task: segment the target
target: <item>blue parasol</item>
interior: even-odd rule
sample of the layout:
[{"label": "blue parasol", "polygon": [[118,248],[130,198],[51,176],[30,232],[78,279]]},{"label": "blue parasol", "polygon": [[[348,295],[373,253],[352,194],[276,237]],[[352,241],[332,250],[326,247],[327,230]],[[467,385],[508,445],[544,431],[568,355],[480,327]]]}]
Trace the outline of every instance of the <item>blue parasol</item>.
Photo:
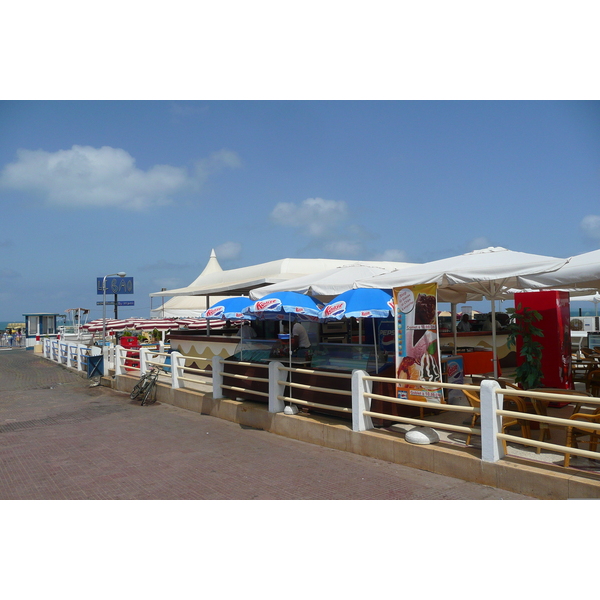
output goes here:
[{"label": "blue parasol", "polygon": [[283,320],[287,317],[302,321],[318,321],[320,316],[323,305],[310,296],[295,292],[285,291],[270,294],[257,301],[252,303],[242,311],[245,314],[252,315],[262,319]]},{"label": "blue parasol", "polygon": [[345,317],[364,318],[386,318],[393,314],[393,300],[391,294],[381,289],[373,288],[359,288],[349,290],[339,295],[326,305],[320,315],[322,320],[339,320]]},{"label": "blue parasol", "polygon": [[250,314],[245,313],[242,311],[254,302],[249,297],[230,297],[222,300],[214,304],[208,309],[201,313],[201,318],[212,319],[224,319],[228,320],[255,319],[256,317]]}]

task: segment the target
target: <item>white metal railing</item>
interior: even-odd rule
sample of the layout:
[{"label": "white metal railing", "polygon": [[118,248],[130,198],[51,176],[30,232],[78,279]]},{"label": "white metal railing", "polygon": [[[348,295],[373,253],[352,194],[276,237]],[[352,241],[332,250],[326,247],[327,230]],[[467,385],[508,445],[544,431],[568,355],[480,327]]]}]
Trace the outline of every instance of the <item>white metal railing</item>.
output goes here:
[{"label": "white metal railing", "polygon": [[[357,371],[355,387],[363,387],[356,401],[357,410],[353,415],[356,430],[363,430],[373,427],[369,417],[379,417],[390,420],[468,433],[481,436],[482,446],[482,460],[494,462],[505,456],[502,441],[511,441],[522,445],[545,449],[562,454],[571,454],[600,460],[600,453],[564,445],[535,440],[525,437],[502,433],[502,421],[503,417],[565,427],[578,427],[588,430],[600,431],[600,424],[595,424],[579,419],[566,419],[533,413],[507,410],[503,408],[504,396],[515,396],[534,399],[544,399],[565,404],[575,404],[575,413],[581,405],[591,406],[600,405],[600,398],[585,396],[502,388],[495,380],[485,380],[478,386],[420,382],[418,385],[470,390],[479,393],[481,408],[413,401],[387,397],[373,394],[369,382],[377,381],[408,384],[408,380],[393,379],[370,376]],[[444,411],[459,411],[472,414],[479,414],[481,418],[481,428],[451,425],[430,420],[425,421],[374,413],[368,409],[372,398],[394,403],[417,406],[426,406]]]},{"label": "white metal railing", "polygon": [[[511,389],[503,389],[502,394],[509,397],[514,396],[529,398],[533,400],[543,399],[559,403],[575,404],[574,413],[578,413],[582,405],[590,407],[600,405],[600,398],[543,392]],[[596,424],[583,419],[567,419],[545,415],[518,412],[499,409],[497,412],[500,417],[506,416],[536,422],[542,424],[560,426],[567,428],[578,427],[589,430],[600,432],[600,423]],[[520,436],[499,433],[498,438],[508,441],[565,454],[571,454],[593,459],[600,460],[600,452],[594,452],[569,446],[536,440]]]},{"label": "white metal railing", "polygon": [[96,347],[88,346],[84,344],[59,340],[52,338],[43,338],[41,342],[42,344],[42,355],[43,357],[78,371],[87,371],[88,365],[88,357],[101,354],[102,350]]},{"label": "white metal railing", "polygon": [[139,349],[127,348],[118,345],[115,349],[115,375],[131,375],[134,370],[141,376],[153,367],[159,367],[161,371],[158,381],[169,384],[175,389],[185,388],[185,382],[192,384],[211,384],[206,380],[188,376],[197,374],[201,376],[211,377],[210,371],[185,366],[186,357],[177,351],[171,352],[165,352],[149,346],[143,346]]},{"label": "white metal railing", "polygon": [[[163,352],[142,348],[138,350],[139,359],[132,356],[134,350],[118,346],[113,349],[116,375],[130,374],[134,370],[142,374],[155,365],[161,367],[161,380],[177,389],[193,383],[210,384],[204,377],[212,378],[213,398],[221,398],[228,392],[252,394],[268,398],[268,411],[274,413],[283,412],[287,403],[342,413],[352,416],[352,430],[365,431],[373,428],[372,418],[481,436],[481,459],[488,462],[498,461],[505,456],[503,442],[511,442],[564,454],[569,454],[600,460],[600,453],[569,446],[531,439],[502,432],[502,422],[504,417],[535,422],[545,426],[578,427],[600,432],[600,425],[583,420],[562,418],[540,414],[503,409],[504,397],[518,396],[522,398],[541,399],[579,406],[600,405],[600,398],[502,388],[495,380],[483,380],[480,386],[419,381],[420,386],[472,391],[479,394],[480,407],[424,401],[416,401],[373,393],[373,382],[410,384],[414,381],[373,376],[356,369],[352,374],[334,373],[304,368],[292,368],[274,360],[268,364],[239,362],[227,363],[245,367],[261,368],[267,370],[267,378],[224,371],[225,362],[219,355],[213,358],[211,371],[184,366],[187,357],[178,352]],[[371,410],[372,400],[439,411],[443,413],[453,412],[480,416],[480,427],[475,427],[447,423],[432,417],[425,419],[400,416]],[[351,399],[348,406],[337,406],[293,398],[295,389],[334,394]],[[350,391],[327,387],[318,387],[294,381],[294,374],[318,375],[329,379],[350,379]],[[77,369],[85,370],[88,355],[102,352],[100,348],[74,344],[79,350],[68,348],[67,353],[75,363],[74,355],[78,353]],[[45,339],[43,343],[43,356],[56,362],[62,361],[57,340]],[[266,384],[267,392],[244,387],[244,382],[257,382]],[[240,386],[224,384],[225,377],[240,381]],[[131,365],[135,362],[139,363],[137,368]],[[287,387],[290,395],[284,394]]]},{"label": "white metal railing", "polygon": [[[352,396],[352,390],[341,390],[334,388],[326,388],[293,382],[293,373],[299,374],[316,375],[332,378],[351,380],[351,374],[347,373],[332,373],[325,371],[319,371],[312,369],[287,367],[279,362],[275,363],[278,373],[284,372],[289,373],[289,380],[283,380],[277,379],[277,385],[281,386],[285,389],[286,386],[291,390],[296,389],[327,393],[350,397]],[[331,410],[331,411],[350,414],[352,413],[352,407],[341,407],[333,405],[328,405],[300,399],[289,396],[277,395],[277,402],[287,402],[291,404],[309,407]],[[290,394],[294,393],[290,391]]]},{"label": "white metal railing", "polygon": [[[258,390],[254,390],[250,388],[228,385],[223,383],[223,378],[226,377],[240,380],[241,381],[249,381],[260,382],[270,384],[269,377],[265,378],[248,376],[243,374],[229,373],[221,370],[225,362],[220,357],[216,357],[213,361],[213,390],[216,380],[219,384],[219,390],[225,389],[236,392],[248,393],[263,397],[269,397],[269,392],[265,392]],[[227,363],[241,366],[252,367],[264,369],[269,369],[269,366],[261,363],[252,363],[240,361],[233,363]]]}]

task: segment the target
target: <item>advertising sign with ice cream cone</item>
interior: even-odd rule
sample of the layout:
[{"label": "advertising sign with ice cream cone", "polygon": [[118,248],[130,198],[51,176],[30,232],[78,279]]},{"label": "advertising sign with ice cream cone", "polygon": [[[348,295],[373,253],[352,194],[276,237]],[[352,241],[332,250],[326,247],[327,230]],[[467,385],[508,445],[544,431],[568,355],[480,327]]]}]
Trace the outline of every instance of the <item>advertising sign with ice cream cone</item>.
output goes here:
[{"label": "advertising sign with ice cream cone", "polygon": [[393,289],[396,320],[396,373],[398,379],[415,381],[415,383],[397,384],[397,398],[420,401],[443,402],[443,388],[419,386],[418,381],[441,381],[441,363],[439,345],[437,317],[437,284],[433,283]]}]

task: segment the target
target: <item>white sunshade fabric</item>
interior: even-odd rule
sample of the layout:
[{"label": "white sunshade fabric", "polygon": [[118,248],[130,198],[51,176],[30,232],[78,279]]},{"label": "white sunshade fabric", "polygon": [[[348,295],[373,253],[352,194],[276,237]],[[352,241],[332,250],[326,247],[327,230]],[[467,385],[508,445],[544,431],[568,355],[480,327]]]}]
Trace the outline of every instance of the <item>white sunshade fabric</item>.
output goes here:
[{"label": "white sunshade fabric", "polygon": [[[269,294],[284,291],[293,291],[317,297],[325,301],[330,300],[342,293],[352,289],[356,280],[372,277],[393,271],[393,267],[387,268],[356,263],[358,264],[331,269],[321,272],[311,274],[253,290],[249,293],[251,298],[257,300]],[[412,265],[406,263],[407,267]]]},{"label": "white sunshade fabric", "polygon": [[567,263],[559,269],[551,272],[541,273],[528,275],[521,278],[524,286],[534,289],[547,288],[553,289],[572,288],[568,291],[573,291],[578,289],[587,290],[600,290],[600,249],[594,251],[570,257]]},{"label": "white sunshade fabric", "polygon": [[[253,289],[272,284],[297,278],[312,273],[316,273],[337,267],[353,265],[356,261],[348,261],[336,259],[297,259],[288,258],[241,268],[212,273],[197,278],[194,283],[187,287],[150,293],[150,297],[168,297],[179,296],[208,295],[247,294]],[[378,266],[395,268],[405,263],[379,262],[366,261],[362,263]]]},{"label": "white sunshade fabric", "polygon": [[515,289],[522,289],[526,286],[520,277],[524,275],[556,271],[566,263],[568,259],[564,259],[518,252],[499,247],[491,247],[462,255],[434,261],[388,274],[357,282],[356,287],[374,287],[386,289],[432,283],[438,284],[437,292],[438,302],[451,302],[454,308],[455,303],[486,298],[492,302],[492,343],[494,374],[498,374],[496,339],[495,310],[495,300],[511,297]]},{"label": "white sunshade fabric", "polygon": [[567,259],[517,252],[498,247],[491,247],[461,255],[410,267],[368,279],[358,280],[355,287],[374,287],[384,289],[391,289],[399,287],[430,283],[436,283],[438,287],[438,301],[456,303],[485,298],[489,300],[504,299],[509,295],[508,290],[521,289],[529,287],[523,277],[532,274],[555,272],[567,263]]}]

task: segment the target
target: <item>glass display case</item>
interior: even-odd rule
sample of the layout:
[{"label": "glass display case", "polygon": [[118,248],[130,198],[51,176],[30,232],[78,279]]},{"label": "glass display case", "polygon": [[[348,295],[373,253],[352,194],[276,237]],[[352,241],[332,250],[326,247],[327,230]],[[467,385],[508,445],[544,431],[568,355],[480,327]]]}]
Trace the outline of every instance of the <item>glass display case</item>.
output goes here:
[{"label": "glass display case", "polygon": [[375,372],[387,365],[388,359],[393,360],[393,356],[389,358],[387,353],[370,344],[320,343],[314,349],[312,355],[312,368],[323,368],[347,371],[358,369],[364,370],[368,372]]},{"label": "glass display case", "polygon": [[[238,343],[232,356],[227,360],[250,362],[264,363],[275,358],[281,359],[274,355],[282,353],[275,350],[282,347],[282,340],[276,339],[261,340],[259,339],[249,339],[247,340],[242,340]],[[285,353],[284,357],[287,357],[287,353]]]},{"label": "glass display case", "polygon": [[[360,369],[370,372],[375,372],[393,360],[393,356],[376,348],[371,344],[321,343],[311,347],[306,357],[299,358],[296,352],[292,353],[292,362],[308,363],[312,368],[334,369],[344,371],[351,371],[355,369]],[[239,341],[233,355],[227,360],[262,363],[278,360],[284,363],[289,359],[287,341],[280,339],[262,340],[251,339]]]}]

